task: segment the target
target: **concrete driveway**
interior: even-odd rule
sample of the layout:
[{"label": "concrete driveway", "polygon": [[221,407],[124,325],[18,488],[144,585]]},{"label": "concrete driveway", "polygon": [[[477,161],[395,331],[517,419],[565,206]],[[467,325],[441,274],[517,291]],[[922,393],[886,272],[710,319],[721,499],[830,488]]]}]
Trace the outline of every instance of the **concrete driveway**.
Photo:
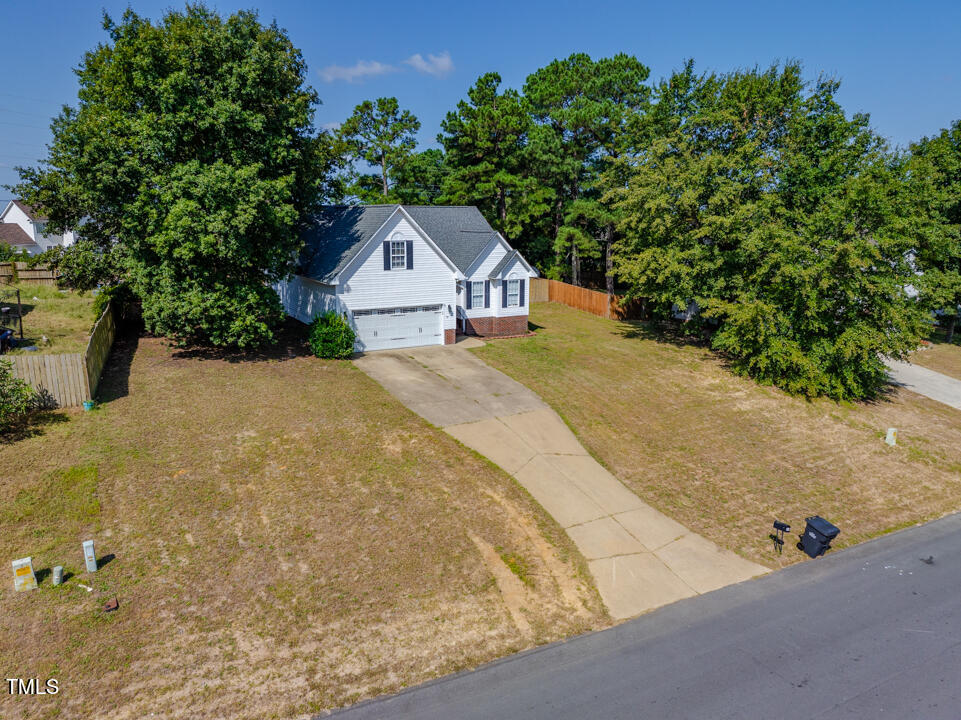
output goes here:
[{"label": "concrete driveway", "polygon": [[355,359],[355,364],[415,412],[506,470],[561,524],[587,560],[603,600],[614,618],[628,618],[686,597],[710,591],[766,573],[767,569],[721,548],[647,505],[588,454],[558,415],[529,389],[487,365],[467,350],[481,341],[469,340],[453,346],[438,346],[371,353]]},{"label": "concrete driveway", "polygon": [[893,382],[907,389],[957,409],[961,410],[961,381],[918,365],[894,360],[888,360],[887,364]]}]

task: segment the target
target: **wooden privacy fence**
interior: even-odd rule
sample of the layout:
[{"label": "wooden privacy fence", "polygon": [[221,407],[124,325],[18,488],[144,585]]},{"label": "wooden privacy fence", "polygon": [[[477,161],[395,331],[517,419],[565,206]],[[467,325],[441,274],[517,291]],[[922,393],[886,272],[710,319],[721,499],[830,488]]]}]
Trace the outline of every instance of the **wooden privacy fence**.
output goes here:
[{"label": "wooden privacy fence", "polygon": [[37,265],[31,268],[27,262],[5,262],[0,264],[0,284],[10,284],[16,281],[40,285],[56,286],[60,275],[57,271],[52,270],[48,265]]},{"label": "wooden privacy fence", "polygon": [[56,286],[60,274],[52,269],[47,265],[37,265],[32,268],[25,262],[15,262],[17,279],[20,282],[42,285]]},{"label": "wooden privacy fence", "polygon": [[11,355],[1,359],[12,361],[14,375],[26,381],[46,399],[55,402],[58,407],[79,406],[83,401],[92,399],[99,383],[101,374],[116,334],[116,321],[109,305],[94,326],[85,353]]},{"label": "wooden privacy fence", "polygon": [[89,395],[88,399],[92,399],[96,392],[105,365],[116,335],[116,321],[110,302],[93,329],[84,356],[85,364],[88,380]]},{"label": "wooden privacy fence", "polygon": [[532,278],[530,282],[530,302],[560,302],[570,307],[588,312],[601,317],[619,319],[640,319],[642,310],[639,303],[626,303],[620,295],[609,296],[605,293],[576,286],[563,282],[542,278]]}]

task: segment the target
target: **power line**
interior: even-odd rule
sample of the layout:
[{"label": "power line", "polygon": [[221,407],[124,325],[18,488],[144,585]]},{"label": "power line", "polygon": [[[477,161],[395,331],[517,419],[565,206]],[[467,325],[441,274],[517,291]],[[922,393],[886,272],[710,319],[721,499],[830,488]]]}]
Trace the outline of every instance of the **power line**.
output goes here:
[{"label": "power line", "polygon": [[34,113],[21,111],[3,107],[0,107],[0,113],[9,113],[31,117],[38,117],[49,118],[49,114],[45,113]]},{"label": "power line", "polygon": [[50,103],[55,102],[48,99],[42,99],[24,96],[10,93],[0,92],[0,96],[14,98],[33,102],[44,103]]},{"label": "power line", "polygon": [[0,125],[3,125],[20,127],[49,130],[49,126],[30,125],[22,123],[17,123],[6,121],[0,121]]}]

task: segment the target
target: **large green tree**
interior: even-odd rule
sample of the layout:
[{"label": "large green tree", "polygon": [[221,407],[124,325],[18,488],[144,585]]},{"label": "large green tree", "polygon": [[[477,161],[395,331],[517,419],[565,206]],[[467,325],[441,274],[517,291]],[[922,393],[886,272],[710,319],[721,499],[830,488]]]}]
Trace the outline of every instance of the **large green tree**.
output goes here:
[{"label": "large green tree", "polygon": [[571,283],[581,285],[581,259],[599,257],[603,248],[605,260],[604,271],[608,292],[613,292],[612,252],[615,230],[615,211],[603,201],[603,192],[599,185],[600,174],[610,160],[617,159],[625,151],[626,127],[647,109],[651,90],[646,83],[650,70],[636,58],[624,53],[594,61],[586,54],[576,53],[563,60],[556,60],[527,77],[523,91],[541,131],[532,135],[532,155],[540,159],[538,169],[544,183],[554,191],[553,236],[556,254],[569,260]]},{"label": "large green tree", "polygon": [[444,152],[440,149],[432,148],[409,155],[396,169],[394,185],[391,189],[391,197],[400,203],[409,204],[432,205],[438,203],[443,191],[443,186],[449,170]]},{"label": "large green tree", "polygon": [[168,12],[156,24],[128,9],[119,22],[104,18],[108,40],[86,54],[78,67],[79,103],[65,108],[52,124],[53,138],[46,162],[40,168],[22,169],[18,194],[48,212],[50,230],[79,229],[81,252],[110,254],[115,260],[103,264],[114,272],[118,265],[143,304],[144,320],[150,330],[185,341],[244,347],[268,341],[284,313],[270,283],[288,274],[298,245],[297,223],[323,191],[325,172],[318,166],[331,160],[310,130],[316,95],[305,83],[306,67],[300,53],[277,25],[263,26],[253,12],[239,12],[224,19],[202,5],[188,5],[183,12]]},{"label": "large green tree", "polygon": [[922,274],[918,281],[922,301],[927,308],[940,312],[946,335],[946,342],[953,342],[961,301],[961,212],[961,119],[935,137],[923,139],[910,148],[917,163],[914,168],[915,172],[933,172],[935,184],[940,192],[939,211],[943,217],[947,231],[942,242],[935,246],[922,249],[916,258]]},{"label": "large green tree", "polygon": [[727,355],[738,370],[797,394],[856,399],[873,395],[886,381],[884,355],[901,356],[915,348],[924,329],[924,312],[906,290],[916,278],[912,257],[939,243],[945,231],[931,211],[935,192],[928,176],[911,172],[909,164],[871,131],[866,115],[847,117],[834,98],[839,84],[826,78],[806,89],[797,63],[781,67],[716,76],[692,76],[690,68],[658,86],[657,102],[666,101],[673,120],[663,112],[648,146],[622,158],[609,196],[620,212],[623,237],[615,252],[615,268],[635,296],[646,297],[662,316],[694,303],[700,312],[691,323],[709,330],[713,347]]},{"label": "large green tree", "polygon": [[441,124],[442,132],[437,138],[446,150],[446,161],[449,171],[444,181],[441,203],[477,205],[495,228],[524,247],[523,235],[531,220],[545,214],[549,208],[550,189],[543,186],[531,171],[531,159],[527,151],[528,135],[534,124],[524,98],[515,90],[500,91],[501,76],[493,72],[481,76],[469,90],[467,99],[458,103],[456,112],[449,112]]},{"label": "large green tree", "polygon": [[387,202],[391,200],[390,191],[396,181],[400,166],[409,160],[416,147],[416,133],[420,127],[420,122],[410,111],[401,109],[396,97],[386,97],[371,101],[365,101],[356,106],[352,114],[340,127],[339,134],[355,160],[364,162],[379,169],[377,175],[358,173],[353,184],[352,192],[362,200]]}]

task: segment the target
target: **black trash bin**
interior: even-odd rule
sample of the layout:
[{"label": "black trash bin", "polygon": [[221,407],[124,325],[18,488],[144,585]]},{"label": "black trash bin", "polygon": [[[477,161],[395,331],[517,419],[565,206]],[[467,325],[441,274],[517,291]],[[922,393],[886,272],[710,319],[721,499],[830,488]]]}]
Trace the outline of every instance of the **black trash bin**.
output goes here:
[{"label": "black trash bin", "polygon": [[818,515],[806,519],[806,527],[801,540],[802,548],[812,559],[822,555],[830,548],[830,542],[840,533],[840,529]]}]

